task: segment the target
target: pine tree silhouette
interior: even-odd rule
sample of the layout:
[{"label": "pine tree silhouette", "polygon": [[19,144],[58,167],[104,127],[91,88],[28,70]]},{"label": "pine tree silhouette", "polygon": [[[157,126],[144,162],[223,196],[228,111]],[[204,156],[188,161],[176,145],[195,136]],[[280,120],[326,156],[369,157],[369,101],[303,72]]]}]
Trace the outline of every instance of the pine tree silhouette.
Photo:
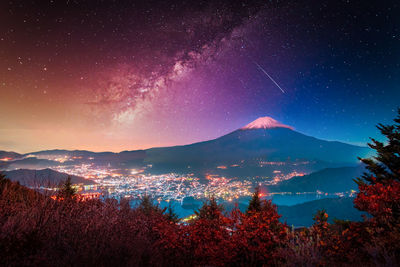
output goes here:
[{"label": "pine tree silhouette", "polygon": [[144,214],[149,215],[153,213],[159,213],[163,214],[164,213],[166,209],[162,209],[157,205],[155,205],[151,197],[151,196],[147,195],[147,194],[142,197],[138,208],[139,210],[143,211]]},{"label": "pine tree silhouette", "polygon": [[261,211],[262,207],[262,204],[259,196],[260,194],[260,187],[258,186],[256,187],[251,200],[250,199],[249,205],[246,211],[246,213],[247,215],[252,212],[257,212]]},{"label": "pine tree silhouette", "polygon": [[174,223],[178,223],[180,221],[179,217],[174,211],[172,207],[171,202],[169,202],[169,205],[165,214],[165,215],[167,219],[168,220]]},{"label": "pine tree silhouette", "polygon": [[221,215],[224,210],[224,207],[220,204],[218,204],[215,198],[216,197],[211,197],[210,199],[205,202],[201,208],[197,211],[195,211],[196,216],[197,214],[198,219],[206,219],[210,220],[219,219]]},{"label": "pine tree silhouette", "polygon": [[73,185],[71,181],[71,177],[69,175],[66,180],[62,185],[59,192],[59,197],[66,199],[70,199],[74,197],[76,194],[76,190],[77,189],[73,188]]},{"label": "pine tree silhouette", "polygon": [[385,183],[395,180],[400,181],[400,108],[398,108],[398,117],[394,119],[395,124],[389,125],[378,124],[377,127],[380,131],[387,139],[385,143],[381,142],[371,138],[372,142],[367,145],[376,151],[376,156],[369,158],[359,158],[366,166],[368,172],[365,172],[362,177],[355,180],[359,185],[364,183],[373,184],[378,182]]}]

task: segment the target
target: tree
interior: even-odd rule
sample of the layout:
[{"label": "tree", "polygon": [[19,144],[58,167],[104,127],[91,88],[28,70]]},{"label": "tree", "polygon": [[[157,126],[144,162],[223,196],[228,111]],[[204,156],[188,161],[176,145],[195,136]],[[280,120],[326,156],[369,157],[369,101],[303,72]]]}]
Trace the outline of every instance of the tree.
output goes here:
[{"label": "tree", "polygon": [[328,244],[327,240],[329,240],[332,234],[332,232],[330,228],[330,224],[328,224],[328,215],[324,209],[320,210],[317,210],[316,214],[314,215],[313,219],[315,222],[311,228],[312,232],[313,239],[316,241],[318,246],[320,247],[324,247]]},{"label": "tree", "polygon": [[261,206],[260,193],[260,187],[258,186],[256,187],[251,200],[250,199],[249,205],[246,211],[246,213],[247,215],[252,212],[257,212],[261,211],[262,205]]},{"label": "tree", "polygon": [[71,178],[72,177],[68,176],[64,183],[62,185],[59,191],[59,197],[65,199],[69,199],[73,198],[76,194],[76,190],[73,186],[72,181],[71,183]]},{"label": "tree", "polygon": [[138,209],[144,213],[144,214],[149,215],[153,213],[158,213],[162,214],[164,213],[166,209],[162,209],[157,205],[155,205],[152,199],[149,195],[146,194],[141,198]]},{"label": "tree", "polygon": [[230,218],[224,216],[223,211],[224,209],[222,205],[218,205],[217,200],[213,197],[204,203],[202,207],[196,212],[197,218],[191,222],[185,229],[186,233],[185,246],[192,255],[195,261],[187,265],[204,266],[218,266],[227,265],[232,256],[232,247],[236,244],[231,241],[231,232],[230,227],[231,223]]},{"label": "tree", "polygon": [[362,177],[356,180],[359,186],[359,193],[354,201],[355,207],[362,211],[368,212],[372,217],[365,220],[363,227],[368,234],[365,240],[365,251],[376,251],[370,256],[383,265],[385,264],[392,265],[400,264],[400,251],[399,247],[400,239],[400,109],[398,109],[398,117],[394,119],[394,125],[387,125],[379,124],[377,127],[386,139],[385,143],[372,139],[372,144],[368,145],[376,151],[376,157],[365,159],[361,159],[366,165],[368,172],[365,172]]},{"label": "tree", "polygon": [[387,139],[385,143],[380,142],[374,139],[371,139],[373,143],[368,145],[375,150],[377,155],[372,158],[361,159],[366,165],[368,172],[365,172],[362,177],[357,179],[360,191],[355,200],[356,207],[362,211],[366,211],[372,215],[378,220],[386,219],[393,222],[400,222],[400,145],[400,107],[398,110],[398,117],[394,119],[395,124],[389,125],[378,124],[377,127]]},{"label": "tree", "polygon": [[313,218],[317,225],[318,224],[322,224],[327,223],[328,219],[328,215],[324,209],[320,210],[317,210],[317,211]]},{"label": "tree", "polygon": [[283,247],[287,239],[287,226],[279,222],[280,215],[277,212],[277,208],[271,201],[263,200],[260,204],[259,210],[254,210],[242,215],[236,230],[233,234],[233,242],[235,245],[234,249],[235,261],[240,265],[256,266],[271,265],[276,264],[283,259],[279,256],[278,250]]},{"label": "tree", "polygon": [[395,124],[389,125],[378,124],[377,127],[380,131],[387,139],[385,143],[383,143],[371,138],[372,142],[367,145],[375,150],[377,155],[372,158],[359,158],[366,166],[368,172],[364,173],[361,179],[356,180],[359,184],[366,183],[372,184],[379,183],[389,183],[392,181],[400,181],[400,107],[398,110],[398,117],[394,119]]},{"label": "tree", "polygon": [[216,197],[211,197],[210,199],[205,202],[204,203],[202,207],[197,211],[195,211],[196,216],[197,214],[197,219],[206,219],[211,220],[220,218],[221,215],[224,210],[224,207],[220,204],[218,204],[215,198]]},{"label": "tree", "polygon": [[174,211],[172,207],[171,202],[169,202],[169,205],[167,210],[165,214],[165,216],[167,219],[169,221],[173,223],[178,223],[180,221],[179,217]]}]

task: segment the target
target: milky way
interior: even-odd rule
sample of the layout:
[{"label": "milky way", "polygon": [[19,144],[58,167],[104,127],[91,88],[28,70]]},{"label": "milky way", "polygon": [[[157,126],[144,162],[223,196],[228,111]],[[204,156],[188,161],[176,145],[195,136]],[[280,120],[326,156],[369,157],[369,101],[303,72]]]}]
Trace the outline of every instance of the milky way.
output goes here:
[{"label": "milky way", "polygon": [[14,1],[0,3],[0,149],[24,151],[53,148],[104,150],[116,151],[166,145],[182,144],[213,138],[239,128],[260,116],[271,116],[305,133],[319,137],[361,144],[375,133],[374,124],[391,120],[400,98],[399,81],[400,38],[399,27],[400,12],[396,1],[365,1],[361,4],[350,1],[246,1],[235,3],[228,1],[199,2],[149,1],[38,1]]}]

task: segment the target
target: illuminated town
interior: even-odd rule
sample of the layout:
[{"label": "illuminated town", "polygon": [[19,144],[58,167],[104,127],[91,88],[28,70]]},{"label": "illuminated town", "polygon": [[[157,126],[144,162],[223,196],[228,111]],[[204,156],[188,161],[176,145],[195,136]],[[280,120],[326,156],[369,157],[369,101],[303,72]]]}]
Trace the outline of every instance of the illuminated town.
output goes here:
[{"label": "illuminated town", "polygon": [[[153,166],[149,165],[140,168],[128,169],[121,169],[113,168],[110,164],[102,165],[96,164],[94,158],[89,157],[85,159],[81,157],[62,155],[27,155],[26,158],[35,158],[61,163],[50,168],[56,171],[85,178],[95,183],[91,184],[76,184],[75,186],[83,199],[97,198],[99,197],[121,199],[138,199],[144,195],[148,195],[158,202],[165,202],[174,201],[183,203],[185,198],[197,200],[203,200],[212,196],[222,201],[235,202],[241,198],[250,196],[254,190],[255,185],[264,186],[276,185],[283,181],[288,180],[297,176],[303,176],[308,173],[297,171],[284,172],[278,168],[287,164],[286,162],[280,162],[260,161],[257,166],[262,167],[268,166],[277,167],[277,169],[272,171],[272,176],[262,176],[242,178],[234,177],[227,177],[217,174],[206,174],[204,178],[196,177],[194,173],[180,174],[176,173],[152,174],[146,171]],[[219,170],[225,170],[232,168],[240,167],[243,161],[236,164],[226,165],[219,165],[214,168]],[[283,195],[289,195],[293,193],[279,192],[264,192],[262,196]],[[315,192],[297,192],[296,195],[303,194],[315,194],[323,196],[327,196],[329,194],[319,191]],[[341,192],[333,194],[336,196],[352,196],[355,192]],[[310,162],[296,162],[292,165],[297,166],[308,164]],[[12,158],[8,158],[1,161],[12,161]],[[50,190],[54,191],[55,187]],[[84,162],[78,164],[79,161]]]},{"label": "illuminated town", "polygon": [[250,196],[253,189],[253,183],[250,181],[239,181],[234,178],[227,178],[214,175],[207,175],[205,182],[191,174],[183,175],[172,173],[157,175],[144,174],[144,169],[138,170],[134,169],[128,170],[129,174],[122,174],[117,170],[97,167],[93,164],[84,164],[77,166],[59,166],[53,169],[58,171],[87,178],[97,183],[96,185],[89,185],[83,186],[82,190],[100,189],[105,196],[115,198],[136,198],[145,194],[151,196],[159,201],[166,200],[174,200],[182,202],[185,197],[193,197],[197,199],[213,196],[226,200],[231,200],[239,198],[241,196]]}]

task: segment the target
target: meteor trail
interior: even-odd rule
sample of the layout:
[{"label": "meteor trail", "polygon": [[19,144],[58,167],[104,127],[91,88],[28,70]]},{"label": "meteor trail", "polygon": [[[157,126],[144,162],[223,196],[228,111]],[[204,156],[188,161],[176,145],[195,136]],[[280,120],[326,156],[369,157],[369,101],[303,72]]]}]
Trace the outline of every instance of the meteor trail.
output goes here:
[{"label": "meteor trail", "polygon": [[281,93],[285,93],[285,92],[272,77],[256,62],[254,60],[253,63],[266,75],[267,75],[268,78],[283,92]]}]

